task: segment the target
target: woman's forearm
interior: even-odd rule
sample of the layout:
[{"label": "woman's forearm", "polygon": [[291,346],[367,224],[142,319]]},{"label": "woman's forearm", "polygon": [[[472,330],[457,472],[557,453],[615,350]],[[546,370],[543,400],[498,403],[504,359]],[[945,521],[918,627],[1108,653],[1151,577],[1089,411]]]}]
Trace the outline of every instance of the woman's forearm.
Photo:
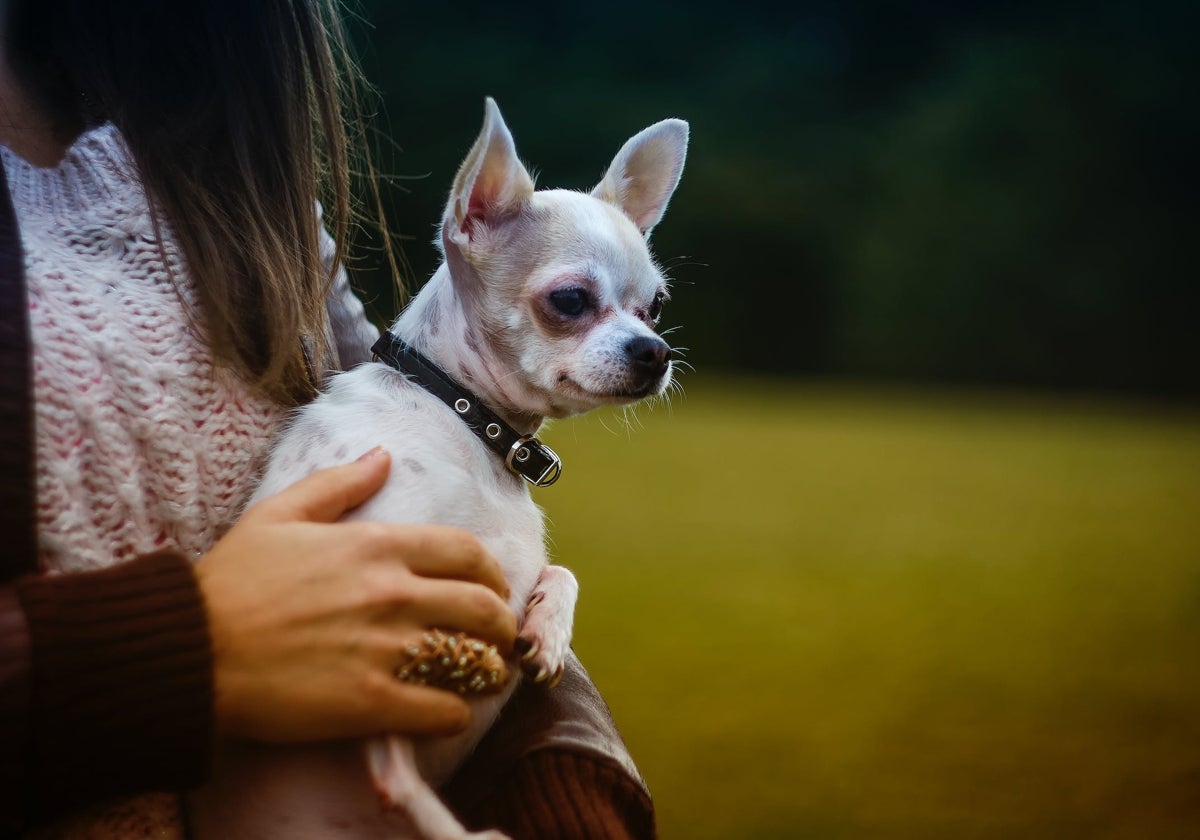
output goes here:
[{"label": "woman's forearm", "polygon": [[17,797],[0,811],[30,824],[109,797],[149,790],[172,790],[197,785],[209,768],[213,732],[212,659],[204,607],[191,565],[179,555],[161,552],[95,573],[23,577],[4,591],[0,621],[7,621],[0,654],[10,666],[1,687],[4,707],[19,729],[5,729],[3,764],[5,796]]}]

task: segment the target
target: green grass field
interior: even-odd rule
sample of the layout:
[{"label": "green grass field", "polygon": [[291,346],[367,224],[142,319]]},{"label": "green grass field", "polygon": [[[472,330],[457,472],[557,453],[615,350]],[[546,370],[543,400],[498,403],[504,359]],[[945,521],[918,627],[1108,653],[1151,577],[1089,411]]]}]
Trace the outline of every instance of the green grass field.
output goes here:
[{"label": "green grass field", "polygon": [[536,495],[550,516],[555,556],[577,573],[581,586],[575,646],[603,691],[651,787],[665,840],[736,838],[1200,837],[1200,413],[1007,395],[700,381],[670,407],[639,410],[640,423],[627,433],[618,414],[561,422],[546,435],[567,464],[561,484]]}]

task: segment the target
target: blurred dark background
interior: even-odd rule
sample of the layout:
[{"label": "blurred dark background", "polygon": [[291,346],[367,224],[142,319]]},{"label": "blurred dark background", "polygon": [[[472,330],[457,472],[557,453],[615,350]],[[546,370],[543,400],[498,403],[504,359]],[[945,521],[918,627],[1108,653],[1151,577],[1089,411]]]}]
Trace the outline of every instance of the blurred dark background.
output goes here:
[{"label": "blurred dark background", "polygon": [[[683,182],[653,242],[677,289],[664,320],[701,372],[737,369],[821,377],[890,379],[1080,389],[1193,399],[1200,393],[1196,263],[1200,61],[1195,44],[1200,4],[1156,2],[809,2],[805,3],[559,2],[417,4],[364,0],[356,31],[367,75],[380,91],[381,164],[394,179],[387,200],[416,288],[437,265],[431,241],[454,170],[479,130],[484,95],[496,96],[524,157],[546,187],[590,188],[626,136],[668,115],[690,120],[693,141]],[[386,277],[360,273],[382,319],[392,315]]]},{"label": "blurred dark background", "polygon": [[[1200,4],[1154,2],[708,3],[410,3],[364,0],[359,36],[366,71],[381,91],[381,165],[396,178],[387,193],[415,286],[435,268],[434,230],[454,172],[480,129],[484,95],[494,95],[542,186],[590,188],[626,137],[668,115],[689,119],[693,137],[683,181],[653,242],[676,287],[663,319],[698,370],[670,408],[562,420],[544,433],[568,463],[564,481],[536,496],[550,519],[553,553],[581,582],[573,644],[601,687],[655,797],[662,837],[692,840],[823,838],[1195,838],[1200,820],[1200,519],[1200,338],[1195,264]],[[366,278],[380,320],[395,313],[387,276]]]}]

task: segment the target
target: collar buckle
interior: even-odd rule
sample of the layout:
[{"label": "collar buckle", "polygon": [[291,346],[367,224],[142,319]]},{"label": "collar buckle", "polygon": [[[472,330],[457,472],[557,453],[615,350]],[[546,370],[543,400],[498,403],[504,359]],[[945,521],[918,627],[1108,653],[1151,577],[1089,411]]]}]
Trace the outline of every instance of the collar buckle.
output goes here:
[{"label": "collar buckle", "polygon": [[[511,446],[505,458],[505,465],[512,472],[522,477],[531,484],[538,487],[548,487],[557,481],[562,471],[562,461],[555,451],[538,440],[532,435],[526,434],[518,438]],[[529,461],[533,447],[536,447],[548,462],[544,470],[535,479],[520,466]]]},{"label": "collar buckle", "polygon": [[503,460],[507,469],[537,487],[548,487],[557,481],[562,471],[562,461],[554,451],[531,434],[521,435],[487,407],[473,394],[463,388],[438,366],[391,332],[385,331],[371,349],[375,359],[403,373],[450,408],[484,444]]}]

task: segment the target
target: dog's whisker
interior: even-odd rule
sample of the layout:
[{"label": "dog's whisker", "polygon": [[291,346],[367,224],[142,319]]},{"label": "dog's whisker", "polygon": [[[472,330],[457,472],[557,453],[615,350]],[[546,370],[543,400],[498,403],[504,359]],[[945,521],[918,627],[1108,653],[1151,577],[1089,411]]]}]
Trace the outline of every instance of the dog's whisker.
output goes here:
[{"label": "dog's whisker", "polygon": [[666,266],[668,270],[672,270],[678,267],[684,266],[693,267],[702,267],[707,268],[711,265],[698,261],[693,257],[686,255],[682,255],[667,259]]},{"label": "dog's whisker", "polygon": [[640,408],[644,406],[648,406],[648,402],[642,402],[631,406],[631,413],[633,422],[632,426],[632,430],[640,431],[645,428],[645,424],[643,416],[639,411]]},{"label": "dog's whisker", "polygon": [[641,430],[645,428],[644,420],[637,410],[640,405],[645,405],[649,406],[649,402],[644,402],[631,407],[631,412],[633,421],[637,429]]},{"label": "dog's whisker", "polygon": [[636,411],[630,406],[624,406],[622,413],[624,424],[625,432],[627,440],[632,440],[634,428],[634,421],[636,418]]},{"label": "dog's whisker", "polygon": [[602,416],[598,418],[602,428],[611,435],[617,436],[618,432],[609,427],[605,420]]}]

